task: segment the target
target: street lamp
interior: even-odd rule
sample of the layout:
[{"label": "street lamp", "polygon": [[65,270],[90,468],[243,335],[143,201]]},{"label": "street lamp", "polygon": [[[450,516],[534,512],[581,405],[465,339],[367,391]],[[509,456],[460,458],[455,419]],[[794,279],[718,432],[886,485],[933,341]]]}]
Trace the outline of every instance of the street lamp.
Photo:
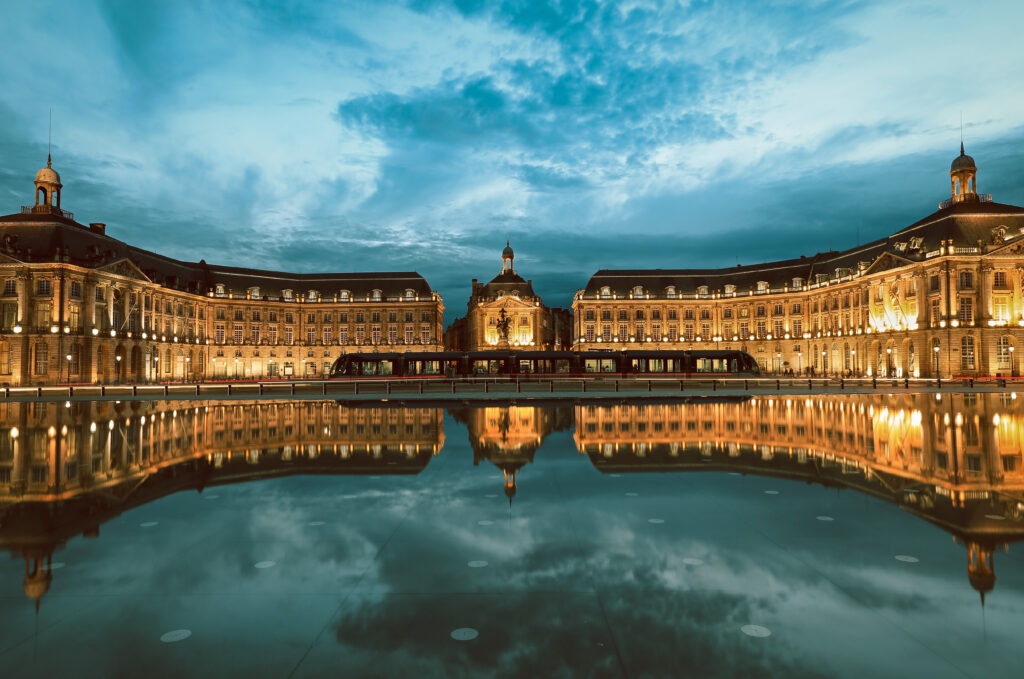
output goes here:
[{"label": "street lamp", "polygon": [[887,347],[886,350],[887,355],[886,372],[886,376],[891,377],[893,372],[892,361],[891,357],[892,351],[891,347]]},{"label": "street lamp", "polygon": [[797,373],[798,375],[802,373],[802,351],[798,353],[798,368]]},{"label": "street lamp", "polygon": [[70,384],[70,370],[71,366],[72,356],[70,353],[65,356],[67,363],[67,380]]},{"label": "street lamp", "polygon": [[121,369],[120,367],[122,358],[121,355],[115,355],[116,367],[116,381],[119,382],[121,381]]},{"label": "street lamp", "polygon": [[938,379],[941,377],[940,372],[939,358],[940,346],[937,344],[933,346],[933,350],[935,353],[935,375]]},{"label": "street lamp", "polygon": [[852,371],[855,375],[858,371],[856,360],[856,350],[852,348],[851,353]]},{"label": "street lamp", "polygon": [[157,380],[159,379],[159,368],[158,366],[160,358],[157,354],[154,358],[154,369],[153,374],[151,377],[152,379]]},{"label": "street lamp", "polygon": [[1011,376],[1014,376],[1016,373],[1016,367],[1013,359],[1015,348],[1012,344],[1008,348],[1009,353],[1010,351]]},{"label": "street lamp", "polygon": [[182,382],[184,383],[185,382],[186,376],[190,374],[190,367],[191,357],[187,357],[185,358],[186,366],[185,373],[182,377]]}]

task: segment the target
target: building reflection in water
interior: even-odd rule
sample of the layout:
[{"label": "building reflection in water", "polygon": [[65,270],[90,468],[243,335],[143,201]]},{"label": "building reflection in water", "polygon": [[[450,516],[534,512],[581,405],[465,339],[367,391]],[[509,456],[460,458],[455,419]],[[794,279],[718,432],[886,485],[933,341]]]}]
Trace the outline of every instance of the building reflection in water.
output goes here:
[{"label": "building reflection in water", "polygon": [[[967,550],[969,583],[983,595],[995,586],[993,553],[1024,536],[1024,402],[1011,395],[922,395],[712,400],[681,403],[548,408],[517,406],[454,409],[451,414],[466,426],[476,465],[485,460],[502,470],[508,501],[517,493],[517,476],[549,435],[575,424],[575,447],[603,472],[729,471],[805,481],[838,488],[848,488],[894,503],[950,533]],[[182,408],[182,402],[15,403],[0,403],[0,547],[25,560],[24,590],[37,603],[52,586],[52,553],[74,536],[97,537],[102,524],[126,511],[176,492],[292,474],[414,474],[423,470],[445,443],[440,408],[350,408],[331,402],[249,402],[223,401]]]},{"label": "building reflection in water", "polygon": [[550,433],[571,428],[573,412],[571,407],[540,407],[511,405],[502,407],[462,408],[451,411],[454,418],[467,426],[470,443],[474,453],[474,466],[485,460],[501,469],[504,477],[504,492],[510,503],[517,492],[517,474],[522,467],[533,462],[535,452]]},{"label": "building reflection in water", "polygon": [[444,446],[442,411],[436,408],[346,408],[332,402],[271,402],[207,401],[197,408],[181,402],[142,402],[26,403],[0,403],[0,548],[25,559],[25,593],[38,602],[51,586],[51,554],[73,536],[98,537],[100,525],[125,511],[182,490],[202,490],[208,486],[295,474],[417,474]]},{"label": "building reflection in water", "polygon": [[1024,444],[1024,406],[1015,394],[894,395],[817,398],[762,398],[698,401],[687,404],[576,406],[576,448],[603,472],[729,471],[807,481],[838,488],[850,488],[889,501],[944,529],[967,549],[969,583],[983,596],[995,586],[993,553],[1024,537],[1024,472],[1021,461]]}]

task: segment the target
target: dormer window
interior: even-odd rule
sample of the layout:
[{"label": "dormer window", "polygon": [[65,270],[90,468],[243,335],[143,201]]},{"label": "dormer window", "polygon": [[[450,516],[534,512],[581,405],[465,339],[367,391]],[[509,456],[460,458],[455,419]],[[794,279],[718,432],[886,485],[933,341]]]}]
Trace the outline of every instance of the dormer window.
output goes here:
[{"label": "dormer window", "polygon": [[415,291],[412,289],[406,289],[405,292],[405,298],[407,301],[411,301],[415,299]]},{"label": "dormer window", "polygon": [[797,289],[801,289],[804,284],[804,280],[800,277],[794,277],[791,284],[792,288]]},{"label": "dormer window", "polygon": [[674,299],[677,297],[676,286],[667,286],[665,290],[665,294],[666,298],[670,299]]},{"label": "dormer window", "polygon": [[505,291],[501,290],[497,290],[496,296],[499,300],[505,296]]},{"label": "dormer window", "polygon": [[697,290],[698,296],[701,298],[707,298],[709,295],[709,290],[708,286],[699,286]]},{"label": "dormer window", "polygon": [[827,283],[829,278],[828,274],[820,273],[815,275],[815,282],[819,284]]},{"label": "dormer window", "polygon": [[315,290],[309,290],[307,294],[306,298],[308,302],[316,302],[318,299],[318,292]]},{"label": "dormer window", "polygon": [[293,291],[290,289],[286,289],[282,291],[282,296],[284,300],[289,301],[293,300]]},{"label": "dormer window", "polygon": [[907,242],[903,241],[894,244],[894,249],[898,252],[905,252],[907,249]]},{"label": "dormer window", "polygon": [[518,299],[520,296],[520,292],[517,290],[513,290],[511,294],[512,294],[513,297]]},{"label": "dormer window", "polygon": [[346,302],[350,301],[351,293],[347,290],[342,290],[339,295],[339,300]]},{"label": "dormer window", "polygon": [[215,284],[215,294],[218,296],[226,296],[226,286],[223,284]]},{"label": "dormer window", "polygon": [[603,286],[600,290],[600,299],[610,299],[612,296],[611,290],[609,286]]},{"label": "dormer window", "polygon": [[909,239],[908,249],[913,250],[918,250],[922,248],[923,244],[923,237],[913,237]]},{"label": "dormer window", "polygon": [[371,293],[371,301],[381,301],[382,297],[382,290],[378,289],[374,289]]},{"label": "dormer window", "polygon": [[258,299],[260,296],[260,288],[256,286],[248,288],[248,293],[250,298],[254,299]]},{"label": "dormer window", "polygon": [[644,295],[644,291],[642,286],[635,286],[632,291],[633,296],[637,298],[642,298]]},{"label": "dormer window", "polygon": [[759,293],[763,293],[769,291],[769,283],[766,281],[757,281],[756,288]]},{"label": "dormer window", "polygon": [[730,294],[734,295],[736,292],[736,285],[732,284],[726,284],[724,287],[725,294]]}]

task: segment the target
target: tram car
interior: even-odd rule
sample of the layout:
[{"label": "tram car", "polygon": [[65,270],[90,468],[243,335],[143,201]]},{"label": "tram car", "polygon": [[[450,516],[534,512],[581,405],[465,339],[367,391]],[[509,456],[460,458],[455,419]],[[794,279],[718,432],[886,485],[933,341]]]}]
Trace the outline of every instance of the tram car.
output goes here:
[{"label": "tram car", "polygon": [[330,379],[371,378],[440,378],[502,376],[563,376],[568,377],[597,376],[620,377],[632,375],[674,377],[720,377],[760,375],[760,369],[755,359],[746,352],[731,350],[644,350],[579,352],[549,351],[490,350],[467,352],[360,352],[344,354],[333,363]]}]

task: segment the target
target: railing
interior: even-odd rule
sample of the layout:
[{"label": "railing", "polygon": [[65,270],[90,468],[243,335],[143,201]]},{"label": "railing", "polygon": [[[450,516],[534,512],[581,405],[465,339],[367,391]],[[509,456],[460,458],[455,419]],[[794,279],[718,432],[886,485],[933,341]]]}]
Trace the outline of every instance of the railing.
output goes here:
[{"label": "railing", "polygon": [[21,206],[21,214],[55,214],[70,220],[74,220],[74,216],[72,212],[54,206],[46,205],[40,205],[36,206]]},{"label": "railing", "polygon": [[[952,197],[939,203],[938,208],[940,210],[945,209],[955,204],[962,202],[971,202],[972,198],[963,198],[957,199]],[[975,194],[977,198],[977,202],[993,202],[992,198],[992,194]]]}]

